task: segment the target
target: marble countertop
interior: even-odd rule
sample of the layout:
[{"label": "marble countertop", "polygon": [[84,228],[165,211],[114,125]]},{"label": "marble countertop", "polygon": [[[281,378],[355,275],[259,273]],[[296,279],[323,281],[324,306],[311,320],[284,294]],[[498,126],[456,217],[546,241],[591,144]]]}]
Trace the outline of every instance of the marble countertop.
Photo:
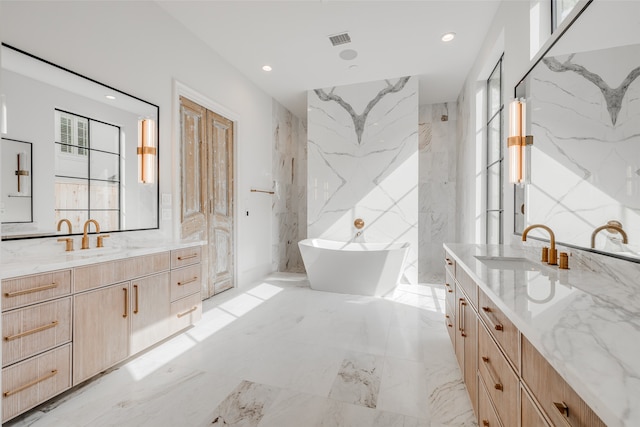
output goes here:
[{"label": "marble countertop", "polygon": [[114,244],[105,240],[105,247],[82,250],[78,249],[80,245],[79,238],[75,237],[75,251],[65,252],[63,243],[59,243],[54,239],[40,239],[39,244],[25,245],[24,241],[19,245],[13,245],[2,242],[2,256],[0,260],[0,279],[33,274],[103,262],[156,253],[170,250],[202,245],[203,241],[168,241],[164,240],[120,241]]},{"label": "marble countertop", "polygon": [[[626,426],[640,426],[640,282],[637,276],[637,267],[630,263],[628,272],[623,265],[605,260],[597,261],[570,257],[570,270],[562,270],[539,261],[539,248],[519,246],[456,244],[444,244],[460,267],[462,267],[569,384],[609,427]],[[514,262],[513,266],[497,265],[475,257],[514,257],[527,258],[530,262]]]}]

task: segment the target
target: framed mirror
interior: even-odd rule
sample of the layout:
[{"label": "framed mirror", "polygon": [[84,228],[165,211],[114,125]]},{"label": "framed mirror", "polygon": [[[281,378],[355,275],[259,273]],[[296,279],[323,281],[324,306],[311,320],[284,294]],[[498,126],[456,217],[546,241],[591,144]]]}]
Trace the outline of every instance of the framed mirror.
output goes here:
[{"label": "framed mirror", "polygon": [[[68,233],[67,226],[58,231],[61,220],[68,219],[72,226],[72,234],[82,234],[85,222],[90,218],[98,221],[102,232],[128,231],[158,228],[158,155],[157,144],[159,107],[155,105],[10,46],[2,44],[1,89],[3,115],[6,111],[6,129],[2,129],[2,197],[0,209],[3,240],[45,236]],[[17,180],[21,178],[21,190],[17,191]]]},{"label": "framed mirror", "polygon": [[515,96],[524,100],[526,107],[526,134],[533,135],[533,145],[527,149],[530,181],[515,187],[515,232],[520,234],[525,226],[541,222],[554,230],[558,243],[640,262],[640,34],[639,30],[640,2],[614,2],[592,1],[535,65],[516,88]]}]

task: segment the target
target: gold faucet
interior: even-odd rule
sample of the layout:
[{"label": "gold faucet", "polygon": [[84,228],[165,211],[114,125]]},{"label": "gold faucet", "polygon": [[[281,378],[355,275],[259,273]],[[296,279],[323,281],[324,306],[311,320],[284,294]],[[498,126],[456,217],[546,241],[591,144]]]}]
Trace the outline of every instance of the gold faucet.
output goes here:
[{"label": "gold faucet", "polygon": [[[535,228],[542,228],[546,230],[550,235],[550,247],[548,250],[548,261],[547,261],[549,265],[557,265],[557,252],[555,246],[555,236],[553,232],[549,227],[542,224],[534,224],[529,226],[523,231],[522,236],[522,241],[526,241],[526,238],[529,231]],[[542,251],[542,260],[545,261],[545,253],[547,249],[545,246]]]},{"label": "gold faucet", "polygon": [[64,223],[66,223],[68,227],[68,234],[72,234],[72,226],[71,222],[67,219],[62,219],[58,221],[57,226],[57,231],[61,231],[61,225]]},{"label": "gold faucet", "polygon": [[100,233],[100,228],[99,224],[96,220],[92,219],[88,219],[84,224],[84,232],[82,240],[82,244],[81,249],[89,249],[89,241],[88,232],[90,224],[92,223],[94,224],[96,229],[96,233]]},{"label": "gold faucet", "polygon": [[626,244],[628,243],[628,237],[626,232],[622,229],[622,225],[619,221],[611,220],[604,225],[599,227],[594,230],[591,236],[591,248],[595,248],[595,239],[597,234],[601,231],[605,229],[611,233],[614,233],[618,232],[622,235],[623,243]]}]

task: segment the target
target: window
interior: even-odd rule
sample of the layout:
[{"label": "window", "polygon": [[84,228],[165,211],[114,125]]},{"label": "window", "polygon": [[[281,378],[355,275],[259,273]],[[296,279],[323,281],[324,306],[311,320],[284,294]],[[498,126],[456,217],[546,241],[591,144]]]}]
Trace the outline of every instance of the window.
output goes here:
[{"label": "window", "polygon": [[117,126],[79,115],[55,109],[56,134],[55,139],[55,196],[56,222],[63,217],[70,220],[75,230],[80,230],[85,221],[90,218],[98,220],[102,230],[106,231],[119,229],[121,216],[120,201],[120,141],[121,129]]},{"label": "window", "polygon": [[502,132],[503,124],[502,77],[502,57],[501,57],[487,80],[487,127],[486,176],[486,243],[493,244],[503,244],[503,193],[502,188],[503,166]]},{"label": "window", "polygon": [[571,12],[578,2],[578,0],[551,0],[552,33],[554,32],[563,21]]}]

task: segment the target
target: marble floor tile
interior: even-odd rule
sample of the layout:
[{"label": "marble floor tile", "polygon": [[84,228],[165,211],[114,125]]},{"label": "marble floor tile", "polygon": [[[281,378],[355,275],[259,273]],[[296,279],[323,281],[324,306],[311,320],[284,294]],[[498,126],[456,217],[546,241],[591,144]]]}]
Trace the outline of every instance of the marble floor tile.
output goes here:
[{"label": "marble floor tile", "polygon": [[336,400],[348,403],[364,406],[370,408],[376,408],[377,399],[380,387],[381,374],[384,361],[382,357],[364,353],[358,353],[352,352],[347,354],[337,375],[330,392],[329,397]]},{"label": "marble floor tile", "polygon": [[203,319],[194,326],[74,389],[9,422],[4,426],[65,427],[140,427],[211,426],[213,419],[226,420],[227,425],[267,427],[371,427],[445,427],[474,426],[473,413],[440,311],[444,294],[441,285],[403,285],[384,298],[329,293],[311,290],[304,275],[279,273],[244,289],[233,289],[203,302]]}]

